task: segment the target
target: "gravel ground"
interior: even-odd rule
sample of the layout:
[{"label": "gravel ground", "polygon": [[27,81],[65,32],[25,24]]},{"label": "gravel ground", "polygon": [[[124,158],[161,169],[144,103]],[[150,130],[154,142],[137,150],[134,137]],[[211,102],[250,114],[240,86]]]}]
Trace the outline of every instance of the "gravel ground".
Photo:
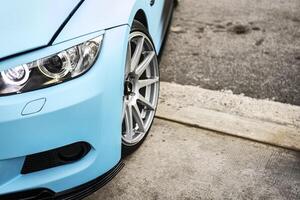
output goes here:
[{"label": "gravel ground", "polygon": [[134,154],[125,160],[125,166],[121,172],[107,185],[85,200],[156,200],[175,199],[182,200],[241,199],[282,200],[286,199],[291,200],[300,200],[300,153],[294,152],[237,138],[220,135],[200,129],[192,128],[162,120],[156,120],[149,136],[141,148]]},{"label": "gravel ground", "polygon": [[175,12],[168,39],[163,54],[161,62],[161,75],[163,81],[173,82],[189,85],[196,85],[206,89],[219,90],[230,90],[235,94],[244,94],[250,97],[273,100],[296,105],[300,105],[300,0],[181,0]]}]

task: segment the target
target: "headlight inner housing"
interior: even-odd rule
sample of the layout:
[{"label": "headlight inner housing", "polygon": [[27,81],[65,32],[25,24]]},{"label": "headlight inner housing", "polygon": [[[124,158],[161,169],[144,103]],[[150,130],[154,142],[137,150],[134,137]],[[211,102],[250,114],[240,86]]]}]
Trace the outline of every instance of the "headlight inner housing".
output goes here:
[{"label": "headlight inner housing", "polygon": [[39,59],[35,61],[14,67],[0,72],[0,95],[7,95],[17,93],[21,93],[38,89],[61,83],[70,80],[79,76],[83,74],[90,69],[96,60],[98,56],[101,46],[103,38],[103,35],[97,37],[72,47],[57,53],[44,58]]}]

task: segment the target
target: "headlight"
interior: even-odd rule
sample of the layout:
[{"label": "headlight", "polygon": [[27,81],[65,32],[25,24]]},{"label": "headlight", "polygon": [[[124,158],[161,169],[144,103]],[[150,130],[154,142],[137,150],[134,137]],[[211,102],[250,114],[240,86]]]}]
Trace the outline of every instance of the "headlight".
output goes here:
[{"label": "headlight", "polygon": [[0,95],[3,95],[15,93],[20,93],[37,89],[60,83],[74,78],[82,74],[92,67],[99,53],[101,46],[103,35],[90,40],[60,52],[44,58],[39,59],[35,61],[8,69],[0,72]]}]

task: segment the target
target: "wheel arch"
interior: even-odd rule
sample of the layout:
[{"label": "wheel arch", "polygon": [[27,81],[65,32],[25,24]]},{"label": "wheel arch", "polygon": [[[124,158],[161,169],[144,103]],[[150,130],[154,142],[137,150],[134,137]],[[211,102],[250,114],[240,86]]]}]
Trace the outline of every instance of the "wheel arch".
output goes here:
[{"label": "wheel arch", "polygon": [[140,22],[148,29],[148,20],[146,15],[143,9],[139,9],[136,13],[134,17],[134,20],[138,20]]}]

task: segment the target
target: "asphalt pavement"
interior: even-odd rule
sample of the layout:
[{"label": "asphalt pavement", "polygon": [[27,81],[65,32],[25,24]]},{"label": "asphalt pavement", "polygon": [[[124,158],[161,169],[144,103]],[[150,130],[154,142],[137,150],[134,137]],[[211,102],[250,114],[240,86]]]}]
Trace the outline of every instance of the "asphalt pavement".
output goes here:
[{"label": "asphalt pavement", "polygon": [[163,81],[174,82],[185,85],[196,85],[206,89],[217,90],[229,90],[236,94],[242,94],[255,98],[272,100],[296,105],[300,105],[300,0],[181,0],[174,14],[173,21],[161,61],[161,76]]},{"label": "asphalt pavement", "polygon": [[217,134],[213,132],[185,126],[175,123],[156,119],[153,127],[149,136],[143,145],[139,150],[125,160],[125,167],[111,182],[85,200],[161,200],[172,199],[176,200],[223,199],[245,199],[282,200],[286,199],[293,200],[300,200],[300,153],[253,142],[233,137]]}]

